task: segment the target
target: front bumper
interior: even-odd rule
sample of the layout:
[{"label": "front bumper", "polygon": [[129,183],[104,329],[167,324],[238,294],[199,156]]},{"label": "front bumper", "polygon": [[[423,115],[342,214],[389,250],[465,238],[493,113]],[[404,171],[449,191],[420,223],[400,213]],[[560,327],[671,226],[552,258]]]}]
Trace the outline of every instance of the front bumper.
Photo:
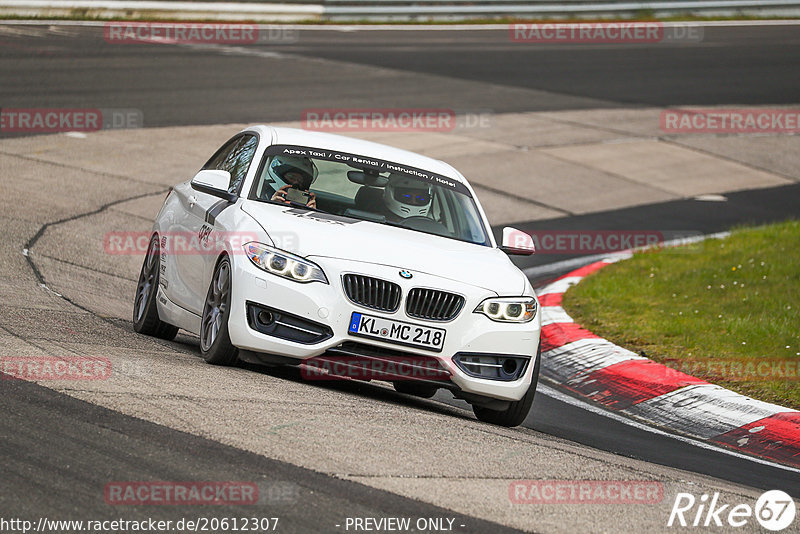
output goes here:
[{"label": "front bumper", "polygon": [[[450,381],[463,392],[513,402],[522,398],[530,386],[539,340],[541,325],[539,314],[529,323],[517,324],[495,322],[473,311],[483,299],[498,295],[493,292],[440,277],[416,272],[411,280],[400,278],[397,268],[330,258],[309,258],[322,267],[329,280],[329,284],[317,283],[301,284],[272,275],[255,267],[243,254],[233,258],[233,280],[229,332],[232,344],[246,350],[303,360],[320,356],[344,343],[357,341],[362,344],[405,353],[436,358],[450,374]],[[463,295],[467,302],[457,317],[449,322],[428,321],[407,317],[403,301],[397,311],[389,313],[361,307],[347,299],[340,279],[343,273],[358,273],[395,282],[401,286],[404,297],[412,287],[435,288]],[[440,353],[347,334],[353,311],[429,327],[446,329],[445,341]],[[248,318],[248,303],[264,306],[287,313],[299,320],[294,322],[302,326],[305,320],[330,330],[321,342],[300,343],[258,331],[253,325],[252,316]],[[530,361],[521,377],[512,381],[477,378],[462,370],[452,359],[458,353],[481,354],[503,354],[529,357]]]}]

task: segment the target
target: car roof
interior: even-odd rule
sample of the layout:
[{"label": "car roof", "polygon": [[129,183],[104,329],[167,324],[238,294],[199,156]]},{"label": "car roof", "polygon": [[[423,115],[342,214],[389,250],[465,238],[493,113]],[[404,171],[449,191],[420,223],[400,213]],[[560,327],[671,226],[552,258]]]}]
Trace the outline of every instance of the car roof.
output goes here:
[{"label": "car roof", "polygon": [[255,130],[262,134],[271,136],[273,144],[294,145],[325,149],[381,159],[396,163],[429,171],[466,183],[465,178],[450,165],[442,161],[431,158],[409,151],[378,143],[335,134],[284,127],[278,127],[266,125],[257,125],[246,129],[250,131]]}]

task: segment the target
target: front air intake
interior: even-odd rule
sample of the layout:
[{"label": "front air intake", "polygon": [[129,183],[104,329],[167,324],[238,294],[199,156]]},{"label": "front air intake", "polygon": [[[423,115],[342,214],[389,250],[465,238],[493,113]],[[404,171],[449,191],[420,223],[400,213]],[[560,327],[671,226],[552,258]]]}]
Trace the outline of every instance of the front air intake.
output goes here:
[{"label": "front air intake", "polygon": [[329,326],[311,321],[303,317],[297,316],[281,310],[252,302],[247,301],[247,320],[250,328],[263,334],[307,345],[319,343],[333,337],[333,332]]},{"label": "front air intake", "polygon": [[388,281],[363,275],[351,274],[347,274],[343,276],[343,284],[346,296],[354,303],[369,308],[385,312],[393,312],[398,309],[401,298],[402,291],[399,285]]},{"label": "front air intake", "polygon": [[406,302],[406,313],[411,317],[428,320],[437,321],[448,321],[454,319],[459,313],[464,306],[465,300],[462,296],[455,294],[434,289],[414,288],[409,293]]},{"label": "front air intake", "polygon": [[513,381],[519,379],[525,372],[531,358],[527,356],[507,355],[500,355],[476,353],[458,353],[452,358],[457,366],[468,375],[477,378],[481,378],[504,381]]}]

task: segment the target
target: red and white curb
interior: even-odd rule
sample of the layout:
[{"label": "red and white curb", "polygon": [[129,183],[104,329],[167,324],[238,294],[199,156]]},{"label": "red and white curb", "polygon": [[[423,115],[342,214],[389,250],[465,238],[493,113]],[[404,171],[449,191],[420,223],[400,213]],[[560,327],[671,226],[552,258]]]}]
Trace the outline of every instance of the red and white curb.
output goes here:
[{"label": "red and white curb", "polygon": [[609,410],[666,430],[800,469],[800,412],[747,397],[652,361],[603,339],[575,323],[561,306],[563,294],[584,277],[624,257],[620,256],[595,262],[568,273],[537,291],[541,307],[542,321],[542,376],[576,395],[594,402]]}]

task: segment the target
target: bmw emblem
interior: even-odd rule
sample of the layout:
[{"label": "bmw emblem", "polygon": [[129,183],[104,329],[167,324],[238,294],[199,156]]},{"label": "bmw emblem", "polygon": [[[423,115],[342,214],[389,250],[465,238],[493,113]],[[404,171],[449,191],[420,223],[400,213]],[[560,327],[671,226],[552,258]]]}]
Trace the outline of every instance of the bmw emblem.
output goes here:
[{"label": "bmw emblem", "polygon": [[411,279],[413,276],[411,272],[407,270],[402,270],[398,272],[400,276],[405,279]]}]

